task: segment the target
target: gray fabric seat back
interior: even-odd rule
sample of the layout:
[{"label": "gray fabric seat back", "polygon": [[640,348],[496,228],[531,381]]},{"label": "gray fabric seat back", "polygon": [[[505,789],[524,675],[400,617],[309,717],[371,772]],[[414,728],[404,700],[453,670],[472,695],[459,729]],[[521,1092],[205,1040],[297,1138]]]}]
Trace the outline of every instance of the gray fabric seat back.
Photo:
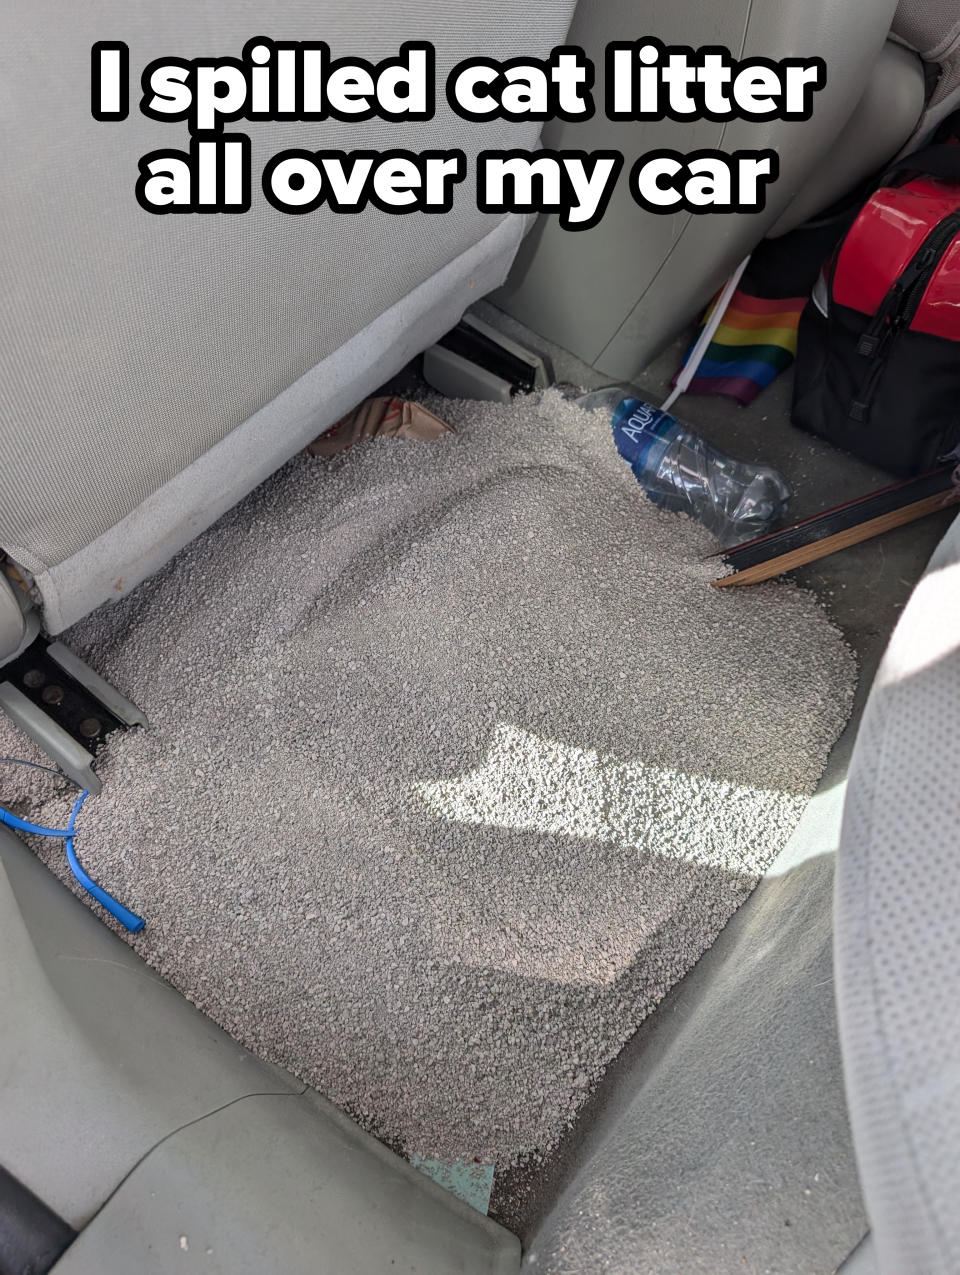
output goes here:
[{"label": "gray fabric seat back", "polygon": [[[438,78],[465,56],[542,55],[565,39],[573,0],[501,0],[474,7],[450,0],[340,5],[314,0],[179,0],[105,0],[96,6],[39,0],[7,8],[0,20],[0,124],[4,138],[4,179],[0,193],[0,382],[0,547],[37,578],[50,628],[56,631],[107,597],[125,591],[341,413],[454,323],[471,299],[501,282],[521,235],[520,219],[481,214],[470,178],[459,186],[450,215],[316,212],[298,217],[273,209],[259,192],[259,176],[268,157],[286,148],[464,149],[469,165],[484,147],[536,145],[539,124],[468,123],[451,112],[440,89],[435,119],[425,121],[228,124],[252,138],[253,205],[246,215],[150,215],[134,199],[139,157],[159,148],[187,149],[187,125],[151,121],[138,112],[140,70],[155,57],[238,56],[250,37],[327,41],[333,54],[378,61],[414,38],[436,45]],[[163,497],[158,495],[265,406],[424,286],[428,287],[403,313],[401,341],[393,324],[315,379],[307,400],[280,412],[257,434],[219,452],[215,474]],[[90,49],[101,40],[123,40],[130,46],[131,111],[124,122],[97,122],[90,113]],[[136,521],[109,539],[123,519]]]}]

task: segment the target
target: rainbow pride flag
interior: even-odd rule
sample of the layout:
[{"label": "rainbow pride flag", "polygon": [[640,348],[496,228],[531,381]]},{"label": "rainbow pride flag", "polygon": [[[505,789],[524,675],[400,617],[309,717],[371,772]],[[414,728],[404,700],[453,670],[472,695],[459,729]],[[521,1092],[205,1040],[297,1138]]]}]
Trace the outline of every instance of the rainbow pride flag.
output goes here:
[{"label": "rainbow pride flag", "polygon": [[[736,291],[687,391],[691,393],[718,393],[732,397],[743,405],[750,403],[758,393],[791,365],[796,355],[799,318],[807,300],[806,296],[771,298],[755,296],[741,288]],[[705,313],[694,339],[694,343],[713,312],[715,301]]]},{"label": "rainbow pride flag", "polygon": [[[745,406],[794,362],[797,348],[797,333],[800,316],[820,271],[856,214],[859,204],[855,199],[849,206],[810,222],[778,238],[762,240],[754,250],[729,305],[687,392],[725,394]],[[716,298],[701,320],[694,344],[713,312]]]}]

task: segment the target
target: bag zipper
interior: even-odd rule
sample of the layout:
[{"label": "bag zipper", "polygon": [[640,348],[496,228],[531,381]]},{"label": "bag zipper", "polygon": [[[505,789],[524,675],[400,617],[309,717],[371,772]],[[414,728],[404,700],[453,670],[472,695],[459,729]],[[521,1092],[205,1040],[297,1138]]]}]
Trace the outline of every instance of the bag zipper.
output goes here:
[{"label": "bag zipper", "polygon": [[960,229],[960,211],[948,215],[930,231],[901,274],[889,289],[871,322],[857,343],[857,353],[871,361],[858,393],[849,410],[849,417],[858,422],[867,420],[883,369],[882,357],[889,342],[912,323],[928,284],[943,255]]}]

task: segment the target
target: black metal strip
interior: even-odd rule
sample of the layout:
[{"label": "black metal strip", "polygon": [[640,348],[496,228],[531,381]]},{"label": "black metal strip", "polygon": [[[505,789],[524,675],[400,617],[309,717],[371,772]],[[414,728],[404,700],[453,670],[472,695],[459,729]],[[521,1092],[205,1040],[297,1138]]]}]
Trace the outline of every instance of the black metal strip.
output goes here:
[{"label": "black metal strip", "polygon": [[718,556],[728,565],[740,571],[828,537],[951,488],[954,465],[951,464],[915,478],[883,488],[777,531],[722,552]]},{"label": "black metal strip", "polygon": [[437,344],[493,373],[501,379],[526,392],[532,391],[535,386],[535,368],[530,364],[485,334],[463,322],[440,338]]},{"label": "black metal strip", "polygon": [[3,667],[3,680],[10,682],[88,751],[94,752],[107,734],[127,727],[100,700],[62,668],[47,652],[47,642],[39,637],[18,658]]}]

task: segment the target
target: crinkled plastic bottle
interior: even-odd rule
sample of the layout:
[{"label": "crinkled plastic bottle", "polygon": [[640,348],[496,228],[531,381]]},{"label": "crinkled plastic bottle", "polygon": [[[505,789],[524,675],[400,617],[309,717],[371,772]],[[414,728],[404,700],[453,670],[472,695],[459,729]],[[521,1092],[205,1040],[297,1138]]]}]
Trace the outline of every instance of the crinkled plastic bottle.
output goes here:
[{"label": "crinkled plastic bottle", "polygon": [[583,396],[576,401],[587,410],[604,409],[611,412],[615,445],[650,498],[663,508],[686,513],[704,524],[727,547],[767,533],[782,517],[791,494],[790,486],[774,468],[735,460],[712,446],[672,415],[614,388]]}]

